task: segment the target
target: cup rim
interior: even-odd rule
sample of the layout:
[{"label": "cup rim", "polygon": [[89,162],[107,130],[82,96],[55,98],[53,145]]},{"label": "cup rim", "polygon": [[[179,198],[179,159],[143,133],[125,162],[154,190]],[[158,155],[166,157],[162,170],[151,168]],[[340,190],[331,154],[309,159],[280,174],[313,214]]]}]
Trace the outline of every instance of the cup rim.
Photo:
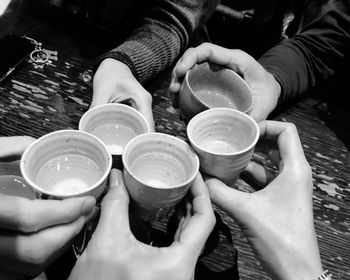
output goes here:
[{"label": "cup rim", "polygon": [[[247,113],[249,113],[252,109],[255,103],[255,97],[252,90],[249,85],[238,73],[231,69],[227,67],[222,68],[232,73],[232,75],[236,77],[240,82],[246,86],[249,92],[249,94],[251,98],[251,103],[249,107],[245,110],[240,112]],[[206,62],[199,63],[201,64],[196,63],[193,67],[188,70],[185,75],[185,81],[193,96],[198,102],[204,106],[209,109],[218,108],[228,108],[230,107],[210,107],[205,103],[196,95],[194,90],[192,88],[189,81],[189,77],[190,73],[194,71],[197,66]],[[207,63],[209,63],[210,64],[211,63],[207,61]],[[231,109],[233,109],[233,108],[229,108]]]},{"label": "cup rim", "polygon": [[[194,167],[195,172],[185,181],[180,184],[174,185],[171,186],[172,189],[179,188],[183,187],[183,186],[188,184],[194,180],[197,175],[199,171],[200,163],[198,155],[194,152],[192,147],[185,141],[175,136],[164,133],[158,132],[149,132],[151,133],[137,135],[137,136],[131,139],[127,144],[124,149],[126,152],[129,148],[133,143],[133,142],[138,141],[139,138],[152,136],[156,135],[164,138],[173,139],[178,142],[182,144],[186,144],[192,152],[194,156],[195,162],[195,169]],[[131,176],[141,184],[145,185],[150,188],[159,189],[168,189],[156,185],[148,184],[146,185],[139,177],[135,175],[135,173],[131,171],[129,167],[126,163],[125,154],[123,151],[122,160],[124,168]]]},{"label": "cup rim", "polygon": [[[20,162],[20,167],[21,173],[23,177],[30,187],[35,189],[46,195],[54,197],[65,198],[80,196],[86,194],[86,195],[97,187],[108,177],[112,167],[112,156],[107,147],[100,139],[93,135],[87,132],[71,129],[63,129],[61,130],[57,130],[46,134],[38,138],[27,147],[23,153]],[[24,164],[24,160],[31,149],[35,146],[40,145],[41,141],[60,133],[84,134],[84,137],[88,137],[92,138],[100,144],[103,150],[105,150],[108,160],[106,169],[100,179],[93,185],[89,188],[84,189],[84,191],[70,193],[68,194],[59,194],[44,189],[30,179],[26,171]]]},{"label": "cup rim", "polygon": [[[211,108],[201,112],[192,118],[189,122],[187,126],[187,136],[191,144],[192,145],[199,150],[200,150],[212,155],[229,156],[239,155],[244,153],[250,150],[255,146],[259,139],[260,135],[260,129],[257,122],[250,116],[243,112],[236,109],[230,108]],[[214,112],[212,111],[227,111],[236,114],[240,115],[250,121],[256,129],[256,134],[253,140],[250,145],[243,149],[238,151],[218,154],[219,153],[214,153],[205,149],[204,149],[196,143],[193,138],[191,133],[193,124],[196,120],[204,115],[209,114]]]},{"label": "cup rim", "polygon": [[129,110],[136,114],[138,117],[142,119],[146,126],[146,132],[150,132],[151,130],[150,125],[147,120],[142,113],[137,110],[134,108],[128,105],[120,103],[107,103],[105,104],[101,104],[94,107],[86,111],[81,117],[79,121],[78,128],[79,131],[83,131],[88,132],[82,127],[83,125],[83,121],[93,112],[101,110],[106,107],[124,108],[127,110]]}]

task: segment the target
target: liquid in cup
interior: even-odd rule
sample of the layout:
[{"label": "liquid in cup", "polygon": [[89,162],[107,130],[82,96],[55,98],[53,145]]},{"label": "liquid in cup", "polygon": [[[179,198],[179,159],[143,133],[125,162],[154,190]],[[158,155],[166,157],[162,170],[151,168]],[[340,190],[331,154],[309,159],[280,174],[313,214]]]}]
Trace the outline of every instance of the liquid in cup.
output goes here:
[{"label": "liquid in cup", "polygon": [[198,114],[189,121],[187,128],[187,134],[190,142],[193,148],[198,155],[200,160],[200,170],[209,175],[216,177],[229,186],[233,186],[240,174],[248,164],[253,154],[255,146],[259,137],[259,128],[255,120],[246,114],[237,110],[229,108],[212,108]]},{"label": "liquid in cup", "polygon": [[21,159],[20,166],[22,175],[28,184],[32,189],[38,198],[46,198],[61,199],[79,196],[91,195],[99,199],[107,186],[107,181],[109,173],[111,169],[112,161],[111,155],[104,143],[96,137],[88,133],[75,130],[60,130],[45,135],[39,138],[28,147],[23,154]]},{"label": "liquid in cup", "polygon": [[161,133],[146,133],[135,137],[126,145],[123,155],[123,161],[124,169],[123,174],[126,186],[131,198],[131,212],[136,216],[147,221],[152,221],[158,219],[166,218],[171,208],[181,201],[189,189],[198,173],[199,167],[199,161],[198,157],[186,142],[176,137]]},{"label": "liquid in cup", "polygon": [[188,70],[181,85],[179,93],[179,103],[180,115],[187,124],[192,117],[201,112],[210,108],[231,108],[236,109],[245,113],[249,113],[253,107],[254,101],[254,97],[250,88],[243,78],[231,69],[212,63],[205,62],[203,63],[197,64]]},{"label": "liquid in cup", "polygon": [[137,135],[150,132],[150,127],[144,116],[137,110],[127,105],[118,103],[109,103],[97,106],[85,112],[79,122],[79,130],[90,133],[102,140],[109,150],[113,157],[113,167],[120,169],[122,169],[122,155],[125,145],[133,138]]},{"label": "liquid in cup", "polygon": [[[36,177],[36,183],[41,186],[45,186],[46,190],[59,195],[71,195],[71,194],[83,192],[91,186],[98,182],[99,178],[102,178],[103,172],[97,163],[88,157],[81,155],[67,154],[65,155],[61,155],[50,160],[40,168]],[[85,166],[85,168],[81,168],[81,166]]]}]

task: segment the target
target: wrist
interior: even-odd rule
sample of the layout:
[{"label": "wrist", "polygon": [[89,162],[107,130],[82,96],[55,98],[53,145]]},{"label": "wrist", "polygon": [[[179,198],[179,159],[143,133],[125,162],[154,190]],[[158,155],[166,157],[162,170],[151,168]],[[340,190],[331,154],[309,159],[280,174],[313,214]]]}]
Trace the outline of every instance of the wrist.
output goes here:
[{"label": "wrist", "polygon": [[319,275],[317,279],[314,280],[332,280],[332,276],[333,276],[330,272],[329,270],[325,270],[322,274]]},{"label": "wrist", "polygon": [[132,75],[132,72],[128,65],[116,59],[112,58],[106,58],[101,62],[99,67],[98,70],[101,69],[108,71],[112,71],[114,73],[118,74],[123,73],[127,73],[128,75]]},{"label": "wrist", "polygon": [[276,104],[279,104],[282,98],[282,88],[280,83],[278,82],[273,74],[269,73],[269,74],[271,78],[272,85],[272,89],[273,95],[276,101]]},{"label": "wrist", "polygon": [[288,265],[283,265],[277,270],[279,271],[273,271],[273,273],[271,273],[272,279],[285,280],[293,280],[297,279],[302,280],[319,280],[318,276],[322,275],[323,271],[321,263],[317,261],[314,261],[313,264],[309,264],[305,263],[301,264],[291,262],[293,261],[288,262],[286,259],[283,263]]}]

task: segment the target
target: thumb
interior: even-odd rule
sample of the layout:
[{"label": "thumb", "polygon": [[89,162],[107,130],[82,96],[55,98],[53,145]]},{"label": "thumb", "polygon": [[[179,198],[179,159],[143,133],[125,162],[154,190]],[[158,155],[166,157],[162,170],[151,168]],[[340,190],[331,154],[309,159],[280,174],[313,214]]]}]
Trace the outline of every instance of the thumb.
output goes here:
[{"label": "thumb", "polygon": [[249,193],[246,193],[229,187],[223,183],[219,180],[214,178],[206,179],[206,184],[208,188],[211,200],[214,204],[229,214],[233,218],[237,217],[242,211],[246,201],[249,197]]},{"label": "thumb", "polygon": [[14,157],[18,156],[19,157],[29,145],[35,141],[35,138],[28,136],[11,136],[7,137],[0,137],[0,157],[6,158],[7,157]]},{"label": "thumb", "polygon": [[155,126],[152,109],[152,104],[147,102],[142,101],[138,102],[136,100],[136,109],[144,116],[147,121],[150,128],[151,132],[154,132],[155,130]]},{"label": "thumb", "polygon": [[130,231],[128,211],[129,207],[129,196],[124,184],[122,173],[121,171],[116,169],[112,169],[110,174],[109,181],[109,190],[102,202],[101,211],[101,215],[99,223],[98,228],[105,232],[113,232],[113,234],[129,232]]}]

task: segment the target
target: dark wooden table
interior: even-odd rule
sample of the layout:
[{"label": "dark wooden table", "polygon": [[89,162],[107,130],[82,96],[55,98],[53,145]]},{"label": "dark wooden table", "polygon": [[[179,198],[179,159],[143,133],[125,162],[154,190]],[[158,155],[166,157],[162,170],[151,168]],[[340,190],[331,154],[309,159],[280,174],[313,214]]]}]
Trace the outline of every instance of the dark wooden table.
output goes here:
[{"label": "dark wooden table", "polygon": [[[58,52],[57,60],[41,69],[28,62],[5,82],[0,85],[0,136],[27,135],[38,137],[55,130],[68,128],[77,129],[79,118],[88,108],[91,101],[92,87],[81,78],[86,71],[91,74],[92,62],[97,55],[113,46],[115,34],[80,17],[46,5],[36,1],[27,1],[13,0],[5,12],[0,18],[0,37],[9,32],[29,36],[42,43],[44,48]],[[350,128],[350,112],[312,96],[302,100],[294,106],[275,116],[276,120],[292,122],[297,125],[306,156],[313,170],[314,190],[314,213],[316,230],[324,267],[332,271],[336,279],[350,279]],[[212,275],[212,279],[234,279],[236,253],[238,252],[238,269],[241,279],[269,279],[258,264],[244,236],[236,224],[223,213],[216,209],[221,221],[218,230],[219,234],[210,238],[215,247],[208,249],[208,253],[201,258],[201,266],[207,266],[206,276]],[[177,136],[187,141],[185,125],[180,119],[178,111],[171,106],[167,90],[170,78],[167,72],[145,86],[154,96],[153,109],[157,131]],[[250,187],[240,179],[237,184],[238,188],[250,191]]]}]

